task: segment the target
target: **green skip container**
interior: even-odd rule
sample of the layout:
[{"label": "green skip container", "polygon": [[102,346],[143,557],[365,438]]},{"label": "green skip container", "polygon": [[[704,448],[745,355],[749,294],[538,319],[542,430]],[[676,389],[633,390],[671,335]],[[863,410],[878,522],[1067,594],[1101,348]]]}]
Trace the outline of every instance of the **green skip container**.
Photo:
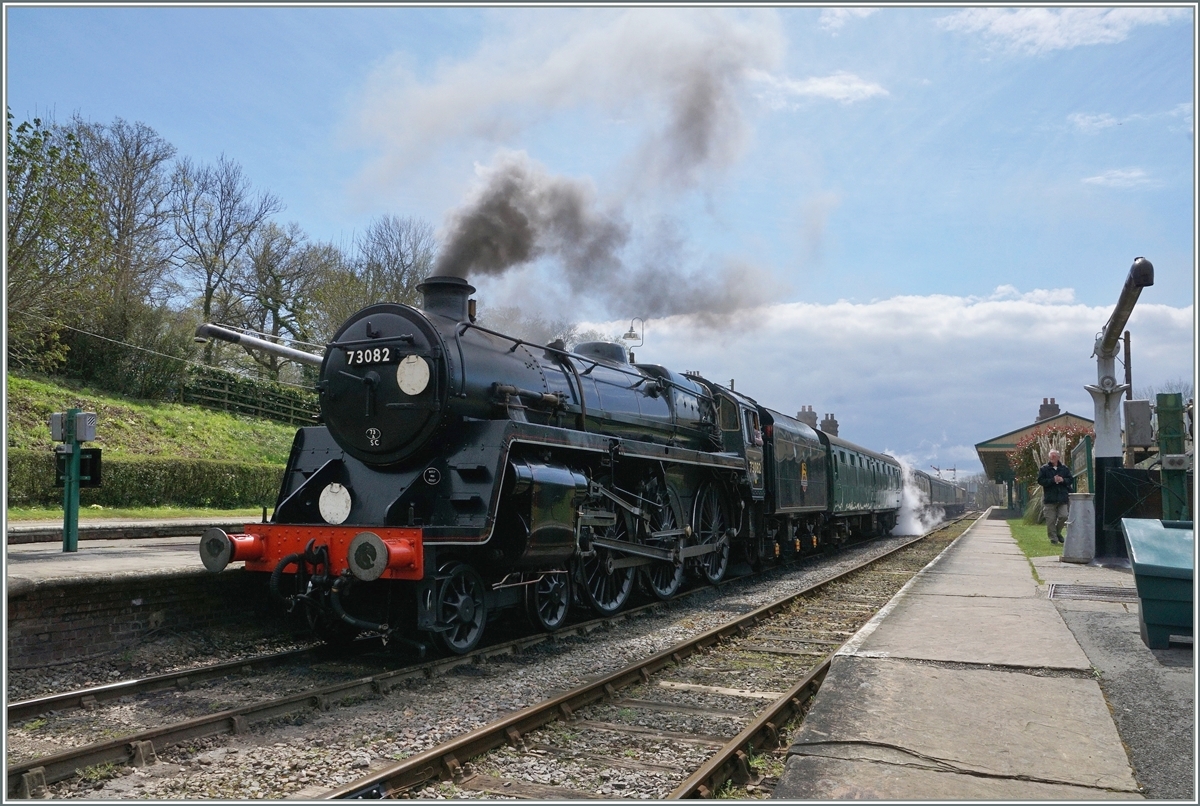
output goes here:
[{"label": "green skip container", "polygon": [[1151,649],[1167,649],[1170,635],[1193,636],[1193,578],[1194,556],[1193,522],[1124,518],[1121,524],[1140,602],[1139,619],[1142,640]]}]

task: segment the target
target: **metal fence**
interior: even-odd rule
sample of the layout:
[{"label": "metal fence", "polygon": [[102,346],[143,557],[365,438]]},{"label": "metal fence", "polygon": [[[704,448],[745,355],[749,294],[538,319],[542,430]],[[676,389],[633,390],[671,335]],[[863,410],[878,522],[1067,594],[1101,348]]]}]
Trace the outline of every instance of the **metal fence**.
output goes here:
[{"label": "metal fence", "polygon": [[313,425],[319,410],[316,394],[302,391],[276,387],[268,382],[258,382],[229,373],[198,373],[191,376],[183,388],[181,396],[183,403],[194,403],[210,408],[262,417],[297,425]]}]

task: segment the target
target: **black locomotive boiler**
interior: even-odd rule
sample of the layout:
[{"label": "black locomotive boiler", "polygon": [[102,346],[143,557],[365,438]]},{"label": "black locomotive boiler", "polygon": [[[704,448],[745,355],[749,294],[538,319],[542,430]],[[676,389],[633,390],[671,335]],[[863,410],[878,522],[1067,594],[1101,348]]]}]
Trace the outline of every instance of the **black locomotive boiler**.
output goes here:
[{"label": "black locomotive boiler", "polygon": [[537,345],[484,328],[473,321],[473,287],[459,277],[433,277],[422,283],[423,308],[387,303],[366,307],[343,324],[320,357],[203,324],[196,336],[222,338],[319,366],[320,425],[298,429],[270,523],[245,525],[242,535],[211,529],[200,539],[201,560],[214,573],[236,560],[265,575],[272,593],[290,610],[300,610],[319,634],[332,640],[368,630],[404,640],[433,639],[451,653],[466,653],[477,645],[491,616],[520,606],[537,625],[551,631],[564,623],[574,602],[608,615],[622,609],[637,586],[662,599],[675,595],[688,575],[717,583],[734,557],[761,563],[893,528],[900,503],[900,467],[894,460],[825,434],[702,377],[651,364],[631,364],[621,344]]}]

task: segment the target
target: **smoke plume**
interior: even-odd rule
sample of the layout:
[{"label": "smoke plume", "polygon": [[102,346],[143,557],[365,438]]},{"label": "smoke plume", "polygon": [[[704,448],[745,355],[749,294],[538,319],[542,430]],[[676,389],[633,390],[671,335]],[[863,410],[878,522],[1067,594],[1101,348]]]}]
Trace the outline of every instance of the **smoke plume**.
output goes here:
[{"label": "smoke plume", "polygon": [[620,206],[604,208],[589,182],[552,175],[522,152],[500,154],[493,166],[480,170],[480,183],[461,207],[451,212],[441,234],[442,244],[434,274],[458,276],[500,276],[509,270],[547,257],[559,267],[571,293],[600,299],[616,314],[652,317],[689,313],[714,321],[734,312],[768,302],[766,274],[745,263],[729,263],[716,270],[693,276],[676,268],[686,248],[670,226],[655,229],[632,269],[623,260],[630,240],[630,229]]},{"label": "smoke plume", "polygon": [[628,228],[618,212],[602,212],[589,183],[551,175],[522,153],[501,154],[495,166],[482,172],[482,182],[465,205],[452,213],[443,232],[443,243],[434,274],[466,277],[472,274],[500,275],[508,269],[548,255],[561,260],[573,292],[582,289],[587,281],[619,266],[618,252],[628,239]]},{"label": "smoke plume", "polygon": [[417,76],[407,60],[399,57],[374,70],[360,103],[359,130],[380,155],[363,177],[370,183],[389,184],[442,150],[523,148],[527,131],[567,110],[589,110],[604,119],[624,121],[635,138],[626,168],[638,189],[695,187],[733,163],[740,155],[747,131],[740,106],[750,84],[779,65],[785,47],[778,20],[771,10],[663,9],[507,10],[493,19],[495,31],[472,57],[442,66],[430,77]]},{"label": "smoke plume", "polygon": [[[391,165],[380,165],[379,177],[419,160],[426,152],[465,140],[502,146],[490,165],[477,169],[478,181],[462,204],[449,213],[442,228],[436,275],[500,277],[513,268],[554,265],[568,293],[601,302],[615,315],[661,316],[692,312],[710,320],[769,300],[756,270],[741,261],[698,266],[670,236],[656,242],[663,229],[645,226],[644,209],[662,210],[664,198],[707,189],[741,156],[749,131],[740,105],[751,95],[747,85],[779,62],[783,50],[778,23],[770,12],[638,9],[552,16],[532,14],[502,47],[483,47],[476,57],[441,71],[431,82],[423,83],[405,70],[377,75],[372,129],[403,118],[403,126],[386,125]],[[504,145],[521,142],[524,131],[557,113],[570,108],[590,108],[634,137],[605,181],[608,197],[602,199],[589,180],[552,174],[522,151]]]}]

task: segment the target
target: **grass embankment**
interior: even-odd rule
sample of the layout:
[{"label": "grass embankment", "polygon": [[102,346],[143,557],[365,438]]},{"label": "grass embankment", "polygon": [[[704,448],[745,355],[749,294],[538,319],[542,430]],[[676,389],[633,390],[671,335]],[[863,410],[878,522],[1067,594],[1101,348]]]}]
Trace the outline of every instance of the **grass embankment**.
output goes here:
[{"label": "grass embankment", "polygon": [[[135,457],[139,456],[226,460],[250,464],[284,465],[297,428],[283,423],[180,404],[132,399],[54,379],[7,375],[7,415],[6,444],[8,448],[51,452],[53,448],[48,422],[50,413],[76,408],[97,413],[97,438],[86,446],[102,448],[104,456]],[[261,516],[261,509],[221,510],[173,507],[114,508],[81,507],[80,518],[165,518],[227,516],[236,518]],[[9,509],[5,508],[8,520],[62,520],[62,508],[26,507]]]}]

